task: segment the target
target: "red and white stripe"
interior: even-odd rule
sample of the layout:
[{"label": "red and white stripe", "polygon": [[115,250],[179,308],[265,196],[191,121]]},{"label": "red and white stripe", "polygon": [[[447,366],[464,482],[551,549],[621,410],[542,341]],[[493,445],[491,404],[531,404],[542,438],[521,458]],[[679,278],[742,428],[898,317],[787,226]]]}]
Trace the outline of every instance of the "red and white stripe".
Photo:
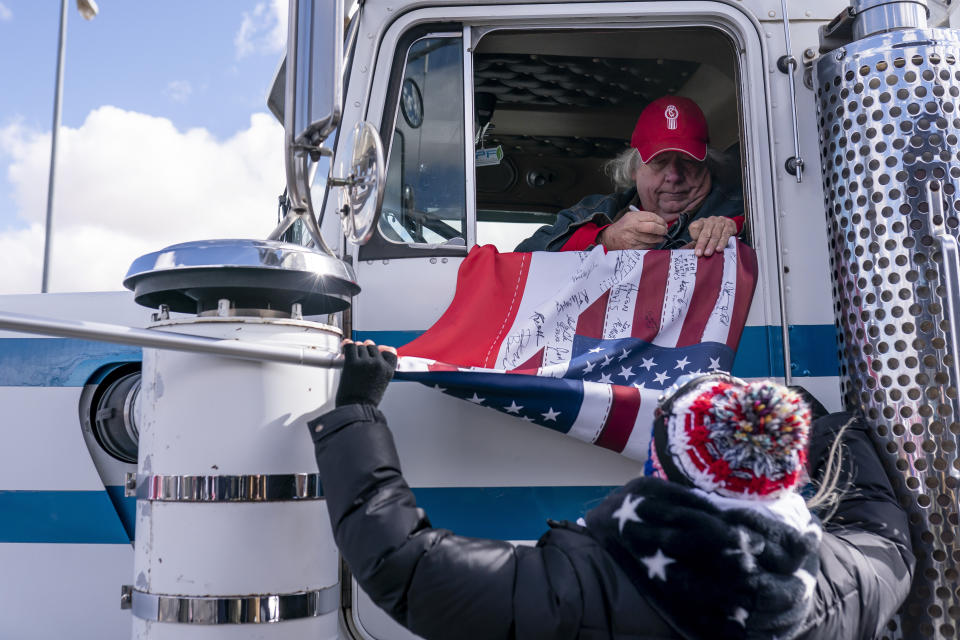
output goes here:
[{"label": "red and white stripe", "polygon": [[[534,253],[529,266],[526,280],[529,299],[520,303],[512,324],[499,344],[495,366],[510,370],[520,369],[531,372],[536,365],[538,375],[562,377],[566,372],[570,360],[575,334],[601,336],[608,292],[612,283],[618,283],[628,276],[616,255],[606,255],[599,247],[588,253]],[[585,322],[596,326],[584,327]],[[642,252],[624,252],[640,255]]]},{"label": "red and white stripe", "polygon": [[[681,347],[705,341],[725,343],[735,349],[749,306],[756,266],[754,253],[731,242],[725,251],[710,258],[696,258],[691,250],[603,252],[599,247],[590,252],[498,253],[493,246],[475,247],[459,272],[457,294],[445,313],[426,334],[401,349],[400,371],[480,371],[562,377],[568,370],[575,336],[607,340],[634,337],[666,348]],[[583,401],[569,435],[637,459],[645,458],[656,401],[663,391],[583,381]]]},{"label": "red and white stripe", "polygon": [[644,266],[650,253],[643,251],[622,251],[618,257],[620,263],[616,271],[622,275],[621,282],[610,287],[602,333],[603,339],[618,339],[632,337],[632,331],[634,314],[638,298],[638,284],[642,279],[644,271]]},{"label": "red and white stripe", "polygon": [[733,251],[728,250],[723,252],[723,267],[721,280],[714,307],[708,319],[700,340],[702,342],[711,342],[726,343],[729,335],[737,289],[737,255],[735,247]]},{"label": "red and white stripe", "polygon": [[[752,296],[752,287],[736,285],[752,270],[755,274],[755,258],[749,249],[741,254],[733,241],[723,252],[710,258],[696,258],[691,250],[603,252],[599,247],[590,252],[547,252],[498,254],[492,246],[477,247],[461,269],[460,280],[472,282],[471,295],[459,295],[431,330],[428,344],[418,339],[405,347],[401,352],[431,357],[439,361],[453,360],[462,366],[559,376],[566,374],[575,335],[603,339],[634,337],[669,349],[705,341],[724,342],[735,348],[740,332],[732,336],[728,328],[743,326],[746,306],[737,304],[742,296]],[[474,271],[482,276],[471,278],[467,271]]]},{"label": "red and white stripe", "polygon": [[577,418],[567,434],[580,440],[610,449],[633,459],[645,459],[651,432],[654,410],[661,391],[650,389],[638,389],[630,386],[610,385],[592,382],[583,382],[583,401]]},{"label": "red and white stripe", "polygon": [[668,275],[661,316],[660,331],[653,339],[653,344],[664,347],[671,348],[677,346],[695,287],[697,270],[697,257],[690,251],[671,251]]}]

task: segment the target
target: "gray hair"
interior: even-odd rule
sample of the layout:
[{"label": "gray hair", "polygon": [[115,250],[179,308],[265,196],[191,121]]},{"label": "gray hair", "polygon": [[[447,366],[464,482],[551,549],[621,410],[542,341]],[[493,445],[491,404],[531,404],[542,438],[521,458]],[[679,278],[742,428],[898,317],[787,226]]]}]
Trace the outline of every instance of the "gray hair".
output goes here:
[{"label": "gray hair", "polygon": [[[603,171],[612,181],[617,189],[625,189],[635,185],[635,172],[643,163],[636,148],[630,147],[603,164]],[[712,147],[708,147],[705,161],[712,176],[725,175],[732,170],[739,171],[739,167],[734,167],[735,160]]]}]

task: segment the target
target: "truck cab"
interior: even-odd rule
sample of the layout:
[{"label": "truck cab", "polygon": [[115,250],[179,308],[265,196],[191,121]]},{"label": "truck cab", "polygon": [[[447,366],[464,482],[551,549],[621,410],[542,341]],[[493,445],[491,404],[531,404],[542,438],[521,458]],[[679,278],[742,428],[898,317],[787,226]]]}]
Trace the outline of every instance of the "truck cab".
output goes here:
[{"label": "truck cab", "polygon": [[[888,349],[862,347],[885,330],[882,316],[852,317],[853,296],[868,289],[844,270],[864,252],[844,258],[842,242],[869,244],[867,215],[854,221],[840,185],[849,176],[833,157],[838,142],[853,125],[831,122],[844,84],[857,79],[828,75],[858,43],[874,34],[852,31],[853,11],[838,3],[794,4],[757,0],[472,3],[468,0],[367,1],[347,9],[341,115],[310,189],[324,245],[353,268],[360,291],[349,310],[322,319],[353,338],[402,347],[435,323],[453,298],[458,268],[473,247],[492,244],[505,253],[584,196],[615,191],[603,164],[629,147],[629,136],[642,106],[663,95],[689,96],[704,110],[709,126],[715,180],[743,199],[745,239],[757,253],[757,287],[731,373],[744,378],[770,378],[804,387],[832,411],[847,408],[878,412],[874,427],[887,438],[891,464],[904,475],[903,496],[913,506],[919,535],[933,552],[917,599],[915,637],[936,637],[957,605],[951,560],[958,552],[943,523],[956,523],[957,424],[944,418],[929,436],[930,417],[888,397],[861,402],[861,388],[883,389],[885,371],[863,365],[874,386],[858,375],[860,360]],[[612,489],[642,472],[642,463],[411,383],[392,383],[383,402],[407,478],[434,525],[465,534],[529,544],[541,535],[546,518],[575,520]],[[67,434],[75,446],[61,457],[82,461],[89,491],[106,499],[106,518],[116,518],[109,536],[56,540],[25,534],[2,545],[10,554],[55,547],[93,566],[110,565],[112,574],[132,571],[131,497],[120,497],[123,474],[137,471],[129,456],[105,446],[97,431],[97,407],[141,358],[138,350],[113,351],[85,343],[71,345],[80,370],[68,394],[51,376],[30,382],[7,370],[3,390],[15,414],[27,415],[36,396],[58,394],[61,409],[47,417],[52,433]],[[340,226],[346,199],[326,175],[342,172],[355,150],[349,132],[365,121],[378,132],[384,151],[382,208],[365,244],[349,241]],[[343,567],[337,628],[340,637],[380,639],[413,637],[372,604]],[[105,636],[129,629],[129,611],[103,611],[104,594],[86,593],[91,609],[74,613]],[[5,308],[67,316],[90,314],[88,301],[53,296],[43,300],[7,299]],[[94,319],[122,316],[141,324],[129,295],[99,299]],[[915,382],[920,394],[948,398],[938,406],[956,404],[955,385],[922,371],[929,383]],[[955,46],[947,35],[926,45],[920,36],[895,43],[894,50]],[[84,593],[86,575],[58,576],[58,593]],[[35,349],[22,334],[9,335],[6,348]],[[948,166],[940,173],[946,191],[957,178]],[[960,84],[951,74],[928,80],[949,87]],[[73,487],[65,475],[52,484],[65,493]],[[868,90],[870,74],[885,73],[876,62],[863,74]],[[58,637],[69,621],[58,619],[49,637]],[[21,579],[30,581],[31,563],[19,563]],[[891,377],[920,375],[906,364]],[[934,20],[950,20],[942,8],[933,6]],[[876,407],[895,407],[899,417],[888,416]],[[958,228],[942,216],[947,236]],[[945,88],[942,101],[957,99]]]}]

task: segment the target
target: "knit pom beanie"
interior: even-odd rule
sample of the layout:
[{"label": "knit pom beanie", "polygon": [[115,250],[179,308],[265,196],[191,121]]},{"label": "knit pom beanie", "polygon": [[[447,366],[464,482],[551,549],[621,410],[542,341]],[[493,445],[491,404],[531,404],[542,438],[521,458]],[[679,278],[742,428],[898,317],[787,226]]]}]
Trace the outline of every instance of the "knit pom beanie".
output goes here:
[{"label": "knit pom beanie", "polygon": [[798,393],[772,381],[749,382],[724,374],[711,374],[681,380],[662,397],[655,418],[647,473],[730,499],[771,500],[797,489],[805,468],[811,420],[810,410]]}]

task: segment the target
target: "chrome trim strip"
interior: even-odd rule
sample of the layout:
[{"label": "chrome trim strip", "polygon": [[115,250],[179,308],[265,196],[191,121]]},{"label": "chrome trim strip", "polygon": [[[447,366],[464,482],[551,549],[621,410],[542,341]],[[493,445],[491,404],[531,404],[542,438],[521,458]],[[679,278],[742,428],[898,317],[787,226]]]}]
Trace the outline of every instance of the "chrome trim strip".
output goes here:
[{"label": "chrome trim strip", "polygon": [[224,475],[209,476],[137,475],[135,496],[139,500],[170,502],[264,502],[323,499],[323,490],[318,472],[287,474]]},{"label": "chrome trim strip", "polygon": [[470,142],[476,139],[477,132],[474,128],[474,117],[475,113],[474,94],[473,44],[470,26],[464,25],[462,35],[462,71],[463,111],[465,159],[464,171],[465,177],[465,213],[465,231],[464,240],[468,250],[476,244],[477,231],[476,212],[476,168],[475,164],[476,154],[476,144]]},{"label": "chrome trim strip", "polygon": [[317,590],[284,594],[260,594],[225,597],[187,596],[154,594],[134,589],[132,593],[131,614],[141,619],[159,622],[204,625],[233,624],[264,624],[325,615],[338,610],[340,588],[337,584]]},{"label": "chrome trim strip", "polygon": [[239,239],[212,239],[178,243],[141,256],[134,260],[124,277],[124,286],[132,290],[141,278],[160,272],[176,272],[186,270],[222,267],[277,271],[290,271],[299,272],[312,276],[332,278],[345,283],[359,293],[352,267],[337,258],[316,251],[310,248],[275,240]]}]

